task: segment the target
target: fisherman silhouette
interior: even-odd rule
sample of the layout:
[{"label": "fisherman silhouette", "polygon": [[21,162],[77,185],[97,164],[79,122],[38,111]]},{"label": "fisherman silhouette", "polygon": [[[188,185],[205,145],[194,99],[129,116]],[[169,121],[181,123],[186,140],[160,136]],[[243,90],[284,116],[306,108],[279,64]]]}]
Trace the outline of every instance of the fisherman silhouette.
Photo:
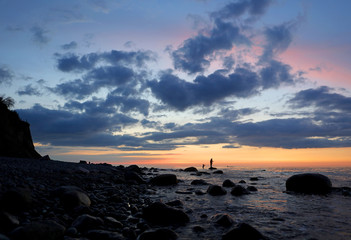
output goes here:
[{"label": "fisherman silhouette", "polygon": [[202,169],[204,169],[205,165],[204,163],[202,166]]},{"label": "fisherman silhouette", "polygon": [[213,161],[213,159],[211,157],[210,162],[210,168],[214,168],[212,167]]}]

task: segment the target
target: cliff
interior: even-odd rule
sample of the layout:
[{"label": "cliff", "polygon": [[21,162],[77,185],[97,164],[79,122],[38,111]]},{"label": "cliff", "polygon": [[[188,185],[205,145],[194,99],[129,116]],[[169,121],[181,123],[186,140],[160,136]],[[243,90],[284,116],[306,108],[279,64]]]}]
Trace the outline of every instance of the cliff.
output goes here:
[{"label": "cliff", "polygon": [[1,96],[0,103],[0,156],[6,157],[27,158],[40,158],[41,156],[35,149],[33,143],[29,123],[21,120],[16,112],[9,109],[4,98]]}]

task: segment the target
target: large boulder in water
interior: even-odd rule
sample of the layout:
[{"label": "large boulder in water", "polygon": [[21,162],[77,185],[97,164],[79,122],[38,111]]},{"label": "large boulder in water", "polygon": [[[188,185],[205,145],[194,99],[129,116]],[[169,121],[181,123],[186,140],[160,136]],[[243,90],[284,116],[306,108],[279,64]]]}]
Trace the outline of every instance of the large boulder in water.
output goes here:
[{"label": "large boulder in water", "polygon": [[207,190],[207,193],[211,195],[212,196],[219,196],[227,194],[227,192],[223,187],[216,185],[210,185]]},{"label": "large boulder in water", "polygon": [[172,174],[161,174],[151,179],[150,182],[151,184],[159,186],[163,186],[176,185],[178,182],[176,175]]},{"label": "large boulder in water", "polygon": [[228,232],[222,236],[222,240],[230,240],[234,239],[241,240],[249,240],[247,239],[254,240],[266,240],[267,238],[260,233],[260,232],[250,225],[245,223],[241,223],[236,227],[232,229]]},{"label": "large boulder in water", "polygon": [[189,167],[183,170],[186,172],[197,172],[198,171],[197,168],[193,167]]},{"label": "large boulder in water", "polygon": [[315,173],[303,173],[305,174],[300,174],[294,175],[287,179],[286,184],[286,190],[298,193],[311,194],[326,194],[331,192],[332,188],[332,184],[329,178],[321,174]]}]

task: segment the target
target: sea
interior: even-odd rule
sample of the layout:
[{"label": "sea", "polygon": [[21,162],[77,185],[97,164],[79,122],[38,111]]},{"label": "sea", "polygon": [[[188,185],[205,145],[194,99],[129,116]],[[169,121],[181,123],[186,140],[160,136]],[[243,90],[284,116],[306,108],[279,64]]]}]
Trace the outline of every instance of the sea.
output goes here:
[{"label": "sea", "polygon": [[[180,181],[178,185],[173,187],[155,187],[148,197],[153,201],[161,201],[165,203],[174,200],[180,200],[184,203],[183,210],[189,215],[191,222],[185,226],[172,227],[181,239],[221,239],[222,235],[232,229],[215,225],[212,218],[217,214],[228,214],[234,221],[233,228],[237,224],[245,222],[249,224],[258,230],[269,239],[292,239],[297,240],[328,239],[332,240],[351,239],[351,196],[345,196],[340,193],[333,193],[326,195],[289,194],[285,192],[285,182],[291,175],[309,172],[322,174],[330,178],[334,187],[351,187],[351,168],[257,168],[225,167],[220,169],[224,174],[213,174],[213,170],[203,169],[197,170],[209,173],[198,176],[193,173],[183,171],[179,169],[158,169],[157,174],[171,173],[176,175]],[[259,190],[248,195],[237,197],[230,195],[230,188],[225,189],[229,192],[225,196],[195,195],[195,190],[207,191],[208,186],[197,186],[191,185],[191,180],[202,179],[211,184],[222,185],[224,180],[229,179],[237,185],[242,179],[247,183],[240,183],[245,187],[254,186]],[[201,226],[205,232],[196,232],[192,230],[196,226]],[[256,177],[256,181],[249,180]]]}]

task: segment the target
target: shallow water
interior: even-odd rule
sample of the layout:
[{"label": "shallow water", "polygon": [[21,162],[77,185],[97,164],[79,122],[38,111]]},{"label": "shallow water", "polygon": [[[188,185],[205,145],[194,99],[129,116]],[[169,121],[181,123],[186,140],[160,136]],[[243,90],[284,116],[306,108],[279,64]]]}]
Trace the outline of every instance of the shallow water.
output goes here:
[{"label": "shallow water", "polygon": [[[224,174],[215,174],[195,176],[190,173],[172,169],[162,170],[158,173],[174,173],[181,181],[176,187],[156,187],[157,195],[150,195],[151,199],[166,202],[178,199],[184,203],[184,207],[191,219],[190,223],[184,227],[178,227],[174,229],[178,234],[180,239],[219,239],[229,228],[215,226],[211,220],[212,216],[218,213],[228,213],[236,223],[244,222],[248,223],[257,229],[268,238],[275,239],[351,239],[351,197],[344,196],[334,193],[326,196],[310,195],[296,195],[284,193],[286,179],[294,174],[306,172],[317,172],[328,176],[331,180],[334,187],[351,187],[351,168],[343,168],[302,169],[292,168],[275,168],[265,169],[233,168],[228,167],[223,169]],[[176,191],[194,191],[200,189],[206,192],[208,186],[194,186],[190,184],[193,179],[202,179],[211,184],[221,185],[225,179],[231,179],[236,185],[241,180],[245,180],[247,184],[241,184],[246,187],[251,185],[256,187],[258,191],[245,196],[235,197],[230,194],[230,188],[226,189],[228,193],[223,196],[218,196],[187,194],[177,194]],[[193,226],[202,226],[207,231],[199,234],[192,231]],[[258,177],[259,181],[250,181],[250,177]],[[202,214],[207,214],[208,218],[201,218]],[[210,172],[208,169],[203,171]]]}]

